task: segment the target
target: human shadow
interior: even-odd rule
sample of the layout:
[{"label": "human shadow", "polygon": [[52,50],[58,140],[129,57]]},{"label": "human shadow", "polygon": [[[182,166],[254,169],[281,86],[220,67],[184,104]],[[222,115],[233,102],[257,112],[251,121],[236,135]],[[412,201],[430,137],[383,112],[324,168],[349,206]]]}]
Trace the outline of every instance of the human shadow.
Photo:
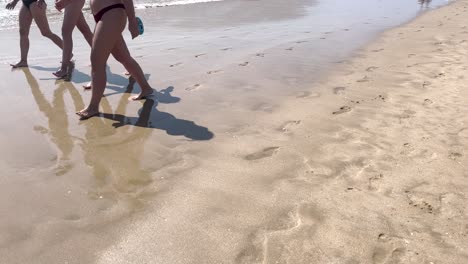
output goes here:
[{"label": "human shadow", "polygon": [[[151,97],[144,100],[142,107],[139,111],[138,116],[127,116],[119,113],[123,113],[126,111],[116,111],[113,113],[104,113],[100,114],[100,117],[114,121],[113,127],[118,128],[125,126],[131,126],[147,128],[164,130],[167,134],[177,136],[184,136],[187,138],[194,140],[211,140],[215,135],[205,127],[197,125],[192,121],[179,119],[168,113],[164,112],[158,111],[156,107],[160,103],[170,104],[179,102],[181,98],[172,96],[171,93],[174,89],[173,85],[166,88],[154,93]],[[133,86],[131,83],[126,88],[125,93],[131,93],[133,90]],[[127,100],[123,96],[121,100]]]},{"label": "human shadow", "polygon": [[143,127],[146,128],[164,130],[168,135],[177,136],[183,136],[192,140],[203,141],[212,139],[214,135],[208,128],[198,125],[192,121],[177,118],[171,114],[159,111],[157,109],[158,102],[153,99],[149,98],[144,101],[141,109],[139,111],[138,116],[127,116],[120,114],[112,114],[104,113],[100,115],[102,117],[116,122],[112,125],[116,128],[127,126]]}]

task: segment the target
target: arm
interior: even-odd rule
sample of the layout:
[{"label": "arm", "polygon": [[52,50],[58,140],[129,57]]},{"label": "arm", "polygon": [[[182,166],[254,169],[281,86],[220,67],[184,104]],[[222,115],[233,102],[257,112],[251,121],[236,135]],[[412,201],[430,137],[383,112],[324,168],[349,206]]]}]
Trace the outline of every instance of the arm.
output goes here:
[{"label": "arm", "polygon": [[6,9],[10,10],[14,9],[17,4],[19,1],[20,0],[14,0],[10,2],[6,5]]},{"label": "arm", "polygon": [[137,37],[139,34],[138,26],[135,14],[134,3],[133,5],[133,0],[123,0],[123,4],[124,4],[128,19],[128,28],[130,32],[133,39]]}]

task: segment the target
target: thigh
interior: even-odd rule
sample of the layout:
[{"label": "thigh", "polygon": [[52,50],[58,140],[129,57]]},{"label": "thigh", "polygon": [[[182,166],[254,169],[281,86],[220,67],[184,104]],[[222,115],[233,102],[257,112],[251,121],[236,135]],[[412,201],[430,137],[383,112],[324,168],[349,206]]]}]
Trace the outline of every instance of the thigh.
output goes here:
[{"label": "thigh", "polygon": [[112,50],[112,54],[116,60],[121,61],[129,60],[131,57],[130,53],[124,39],[122,35],[120,35],[115,44]]},{"label": "thigh", "polygon": [[93,34],[89,26],[84,17],[83,13],[81,13],[78,19],[77,23],[77,27],[91,47],[92,43]]},{"label": "thigh", "polygon": [[111,52],[113,50],[120,38],[122,38],[122,32],[125,27],[125,22],[126,16],[123,9],[118,10],[114,9],[106,13],[101,20],[97,23],[94,34],[92,47],[91,54],[91,58],[94,63],[105,63]]},{"label": "thigh", "polygon": [[65,7],[64,14],[64,18],[62,28],[62,30],[71,31],[75,28],[79,19],[82,14],[82,9],[84,5],[85,0],[75,0],[70,2],[70,4]]},{"label": "thigh", "polygon": [[30,12],[32,16],[40,31],[43,32],[50,31],[50,30],[46,14],[46,7],[45,5],[42,9],[38,6],[38,2],[37,1],[30,4]]},{"label": "thigh", "polygon": [[22,5],[20,9],[19,16],[19,23],[20,31],[25,33],[28,34],[32,23],[32,18],[33,20],[30,10],[24,5]]}]

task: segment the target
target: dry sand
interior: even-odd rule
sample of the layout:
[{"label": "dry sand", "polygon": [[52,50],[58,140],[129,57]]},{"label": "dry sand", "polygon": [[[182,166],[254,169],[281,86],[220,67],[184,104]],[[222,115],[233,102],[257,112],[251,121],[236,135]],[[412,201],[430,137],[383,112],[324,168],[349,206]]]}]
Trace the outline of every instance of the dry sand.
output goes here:
[{"label": "dry sand", "polygon": [[[109,84],[102,107],[104,117],[77,122],[74,111],[83,107],[90,95],[74,83],[55,83],[48,79],[56,63],[43,64],[48,58],[34,60],[32,69],[0,73],[3,83],[0,92],[2,111],[0,145],[0,263],[114,263],[457,263],[468,263],[468,185],[467,181],[468,109],[465,73],[468,69],[468,29],[465,25],[468,12],[468,0],[459,0],[449,6],[428,13],[402,27],[388,31],[379,39],[359,52],[352,60],[338,64],[334,72],[319,80],[306,73],[315,67],[307,64],[307,45],[318,37],[296,36],[299,40],[257,51],[239,38],[237,42],[209,44],[206,49],[216,54],[207,54],[186,50],[171,56],[175,48],[170,42],[160,44],[168,51],[155,60],[143,43],[134,50],[146,72],[157,72],[162,81],[151,75],[150,82],[166,89],[147,102],[128,102],[129,94],[121,94],[126,80],[118,74],[122,69],[112,62]],[[74,82],[86,82],[86,52],[83,48]],[[281,101],[275,101],[269,93],[288,87]],[[165,57],[169,62],[176,58],[186,59],[158,67]],[[15,42],[13,32],[4,39]]]}]

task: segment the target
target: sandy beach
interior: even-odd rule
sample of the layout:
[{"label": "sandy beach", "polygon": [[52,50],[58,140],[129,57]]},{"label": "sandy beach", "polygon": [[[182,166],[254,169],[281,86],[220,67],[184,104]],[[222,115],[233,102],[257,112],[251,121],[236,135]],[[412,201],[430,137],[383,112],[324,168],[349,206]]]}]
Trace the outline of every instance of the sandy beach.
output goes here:
[{"label": "sandy beach", "polygon": [[[109,60],[108,85],[102,103],[101,116],[80,122],[74,112],[83,108],[92,94],[80,87],[90,80],[89,49],[78,32],[74,33],[76,69],[71,82],[56,81],[51,74],[59,66],[60,52],[32,29],[30,68],[12,71],[6,63],[16,61],[19,55],[17,30],[0,31],[0,108],[3,114],[0,124],[0,263],[12,264],[231,263],[287,263],[468,264],[468,160],[466,151],[468,143],[468,92],[466,81],[468,46],[468,0],[457,0],[444,7],[429,11],[404,25],[371,36],[380,20],[360,25],[338,25],[331,31],[318,23],[311,26],[307,10],[312,1],[295,0],[288,4],[274,1],[268,7],[268,15],[259,19],[258,12],[266,3],[262,1],[217,2],[140,11],[150,37],[143,37],[130,43],[132,53],[141,64],[150,82],[158,91],[153,98],[137,103],[127,99],[140,88],[122,74],[124,70],[115,60]],[[206,9],[214,5],[219,6],[219,13],[207,16]],[[353,33],[357,27],[366,27],[360,33]],[[52,24],[52,29],[59,33],[59,25]],[[319,34],[310,27],[322,27]]]}]

